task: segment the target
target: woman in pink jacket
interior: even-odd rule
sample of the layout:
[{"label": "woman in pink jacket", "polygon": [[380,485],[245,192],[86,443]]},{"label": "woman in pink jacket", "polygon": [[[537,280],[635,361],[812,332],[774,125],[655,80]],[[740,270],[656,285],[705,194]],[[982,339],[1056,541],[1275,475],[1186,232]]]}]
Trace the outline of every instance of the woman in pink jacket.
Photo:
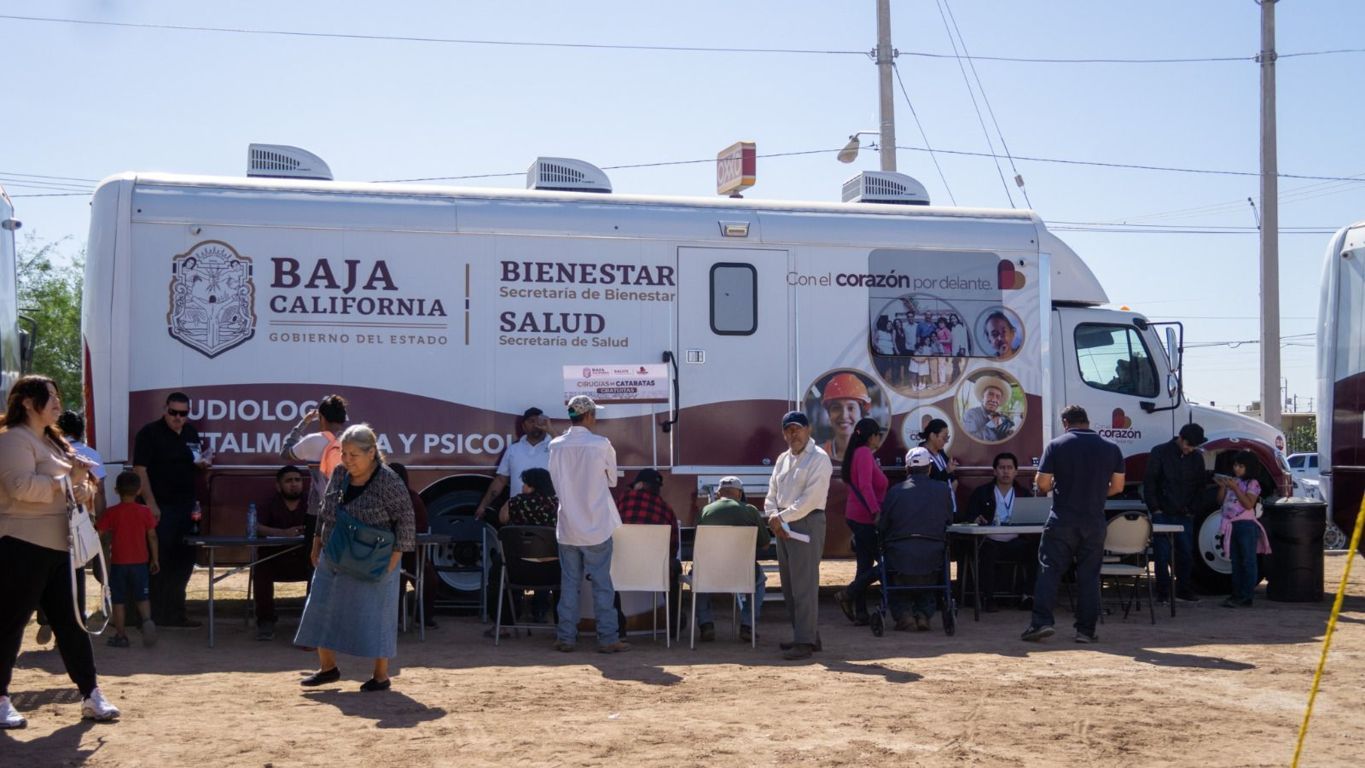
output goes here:
[{"label": "woman in pink jacket", "polygon": [[888,480],[873,456],[883,443],[884,430],[874,418],[863,418],[857,422],[842,460],[841,477],[848,489],[845,504],[845,519],[852,533],[857,566],[856,574],[852,582],[836,596],[842,611],[855,625],[867,625],[869,620],[866,602],[866,590],[877,577],[875,565],[878,551],[875,521],[888,487]]}]

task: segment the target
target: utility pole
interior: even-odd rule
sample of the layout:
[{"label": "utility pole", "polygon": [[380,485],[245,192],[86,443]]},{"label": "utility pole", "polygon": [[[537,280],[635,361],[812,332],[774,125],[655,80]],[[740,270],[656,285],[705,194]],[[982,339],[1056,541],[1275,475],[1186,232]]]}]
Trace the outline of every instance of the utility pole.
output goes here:
[{"label": "utility pole", "polygon": [[1261,131],[1261,187],[1260,273],[1261,289],[1261,396],[1264,422],[1278,430],[1281,426],[1281,400],[1277,396],[1281,375],[1278,260],[1278,201],[1276,112],[1274,7],[1277,0],[1258,0],[1261,7],[1261,50],[1257,58],[1260,65],[1261,83],[1260,127]]},{"label": "utility pole", "polygon": [[896,171],[896,145],[893,92],[892,85],[894,52],[891,46],[890,15],[890,0],[877,0],[877,31],[878,43],[876,53],[876,61],[878,68],[880,104],[880,147],[881,171]]}]

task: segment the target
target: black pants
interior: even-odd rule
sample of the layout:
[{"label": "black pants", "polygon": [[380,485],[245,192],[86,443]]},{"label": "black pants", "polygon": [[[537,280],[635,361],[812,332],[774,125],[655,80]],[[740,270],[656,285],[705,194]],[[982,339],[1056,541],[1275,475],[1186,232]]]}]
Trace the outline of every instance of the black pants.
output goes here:
[{"label": "black pants", "polygon": [[150,599],[154,621],[159,624],[179,623],[186,618],[186,587],[192,575],[197,556],[197,548],[185,544],[184,539],[189,534],[191,525],[190,516],[192,504],[160,505],[161,516],[157,526],[160,572],[153,576],[150,585]]},{"label": "black pants", "polygon": [[990,603],[998,591],[997,584],[998,566],[1002,560],[1018,564],[1023,569],[1023,584],[1010,583],[1007,588],[1011,596],[1026,595],[1033,596],[1038,562],[1040,541],[1032,536],[1022,535],[1006,542],[1001,542],[989,539],[980,542],[980,584],[983,600]]},{"label": "black pants", "polygon": [[1106,529],[1102,523],[1084,528],[1049,524],[1042,535],[1039,553],[1040,570],[1037,578],[1032,622],[1033,626],[1052,626],[1054,622],[1053,610],[1062,575],[1074,565],[1078,597],[1074,627],[1087,635],[1094,635],[1100,611],[1100,578]]},{"label": "black pants", "polygon": [[0,618],[0,696],[7,696],[26,625],[36,609],[42,607],[53,631],[57,646],[69,675],[84,697],[88,697],[97,685],[95,662],[90,637],[76,621],[71,591],[70,556],[66,551],[53,550],[10,537],[2,537],[0,541]]}]

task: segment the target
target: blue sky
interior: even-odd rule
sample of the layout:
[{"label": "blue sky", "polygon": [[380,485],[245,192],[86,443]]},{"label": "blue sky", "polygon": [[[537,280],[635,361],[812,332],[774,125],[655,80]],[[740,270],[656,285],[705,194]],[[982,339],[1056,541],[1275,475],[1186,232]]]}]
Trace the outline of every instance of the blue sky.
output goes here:
[{"label": "blue sky", "polygon": [[[747,197],[836,200],[842,182],[858,169],[877,169],[877,153],[865,151],[851,167],[832,156],[851,132],[877,128],[876,68],[864,55],[689,52],[446,44],[125,28],[0,18],[0,46],[8,69],[0,176],[29,232],[81,247],[89,223],[86,197],[32,197],[61,191],[19,174],[95,179],[126,170],[240,175],[250,141],[301,145],[325,158],[339,180],[380,180],[509,173],[513,175],[451,183],[517,187],[536,155],[576,156],[603,167],[706,159],[739,138],[756,140],[760,154],[831,150],[826,153],[758,160],[758,184]],[[758,2],[403,2],[390,7],[352,0],[277,2],[6,0],[0,15],[348,34],[500,41],[867,51],[875,45],[874,0]],[[1114,300],[1158,319],[1184,319],[1187,342],[1250,340],[1258,337],[1258,239],[1254,233],[1215,234],[1064,231],[1060,221],[1240,228],[1255,224],[1246,197],[1260,198],[1256,177],[1104,168],[1019,159],[1032,205],[1093,267]],[[1244,172],[1258,171],[1259,67],[1252,61],[1157,64],[978,62],[974,63],[1004,140],[1015,156]],[[953,0],[949,7],[971,55],[1034,58],[1206,58],[1254,56],[1259,48],[1259,7],[1251,0],[1017,3]],[[1283,174],[1342,177],[1365,173],[1359,133],[1365,53],[1284,58],[1278,64],[1279,164]],[[914,55],[953,53],[938,0],[894,0],[891,12],[898,67],[929,143],[938,150],[990,152],[957,60]],[[991,159],[939,153],[942,179],[928,153],[904,99],[897,96],[899,167],[925,183],[935,203],[1011,206]],[[1365,4],[1350,0],[1282,0],[1276,8],[1279,53],[1358,48]],[[1188,393],[1224,407],[1258,398],[1257,346],[1194,347],[1186,355]],[[1329,233],[1281,235],[1282,334],[1313,332],[1322,259]],[[1335,228],[1365,217],[1365,183],[1281,180],[1281,226]],[[713,195],[714,165],[702,163],[607,171],[620,193]],[[1313,342],[1305,336],[1282,348],[1288,391],[1305,407],[1314,393]]]}]

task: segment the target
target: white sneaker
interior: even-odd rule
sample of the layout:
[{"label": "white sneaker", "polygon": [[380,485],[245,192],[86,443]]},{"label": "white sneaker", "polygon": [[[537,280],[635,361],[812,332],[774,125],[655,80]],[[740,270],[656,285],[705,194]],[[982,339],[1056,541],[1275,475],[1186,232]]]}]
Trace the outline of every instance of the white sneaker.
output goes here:
[{"label": "white sneaker", "polygon": [[36,638],[36,642],[41,645],[45,645],[52,641],[53,635],[52,628],[48,625],[44,624],[39,626]]},{"label": "white sneaker", "polygon": [[13,706],[8,696],[0,696],[0,729],[11,729],[22,728],[26,726],[26,720]]},{"label": "white sneaker", "polygon": [[157,628],[153,620],[147,619],[143,621],[141,629],[143,647],[151,647],[155,645],[157,641]]},{"label": "white sneaker", "polygon": [[106,699],[100,689],[96,688],[92,692],[90,696],[83,701],[81,710],[82,718],[103,722],[113,721],[121,715],[120,710]]}]

